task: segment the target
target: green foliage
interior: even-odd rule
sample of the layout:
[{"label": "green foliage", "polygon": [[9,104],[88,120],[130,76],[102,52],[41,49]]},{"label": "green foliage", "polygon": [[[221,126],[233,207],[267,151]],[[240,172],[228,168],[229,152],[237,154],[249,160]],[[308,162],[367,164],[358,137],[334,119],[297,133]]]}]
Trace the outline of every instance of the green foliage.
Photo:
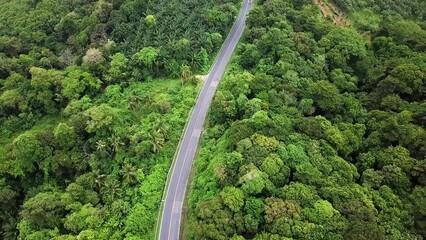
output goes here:
[{"label": "green foliage", "polygon": [[13,140],[13,149],[11,152],[11,156],[13,160],[9,163],[9,169],[5,171],[15,176],[22,176],[29,172],[33,172],[37,163],[40,163],[43,157],[46,157],[46,153],[43,148],[42,144],[37,138],[37,134],[33,132],[29,132],[20,135]]},{"label": "green foliage", "polygon": [[236,102],[231,92],[228,91],[224,92],[218,91],[213,100],[212,105],[214,110],[211,111],[211,117],[212,121],[217,122],[226,122],[234,118],[236,114],[237,109],[236,108]]},{"label": "green foliage", "polygon": [[[421,239],[425,237],[425,223],[422,202],[424,198],[426,133],[424,129],[423,106],[425,97],[424,86],[426,56],[424,52],[424,24],[422,5],[422,1],[400,2],[368,0],[356,1],[346,0],[336,1],[337,5],[346,7],[355,28],[349,27],[333,26],[328,19],[323,19],[315,1],[278,1],[269,0],[257,2],[248,19],[244,38],[212,104],[205,136],[196,166],[196,173],[191,187],[188,238],[193,239],[319,239]],[[224,225],[243,222],[244,229],[223,229]],[[243,193],[245,204],[241,205],[238,191]],[[397,12],[411,20],[395,16]]]},{"label": "green foliage", "polygon": [[81,71],[83,70],[79,68],[74,66],[67,68],[65,73],[65,77],[62,84],[62,95],[70,100],[80,99],[84,93],[89,94],[87,95],[92,95],[96,94],[99,89],[101,85],[101,81],[93,76],[93,75],[87,72]]},{"label": "green foliage", "polygon": [[221,36],[226,33],[238,12],[238,1],[215,1],[209,0],[201,2],[193,1],[184,3],[176,0],[168,1],[162,0],[158,2],[142,2],[134,0],[122,1],[112,14],[110,19],[112,39],[119,44],[118,49],[129,54],[134,54],[139,51],[144,47],[152,47],[156,49],[161,60],[150,70],[153,75],[167,75],[176,77],[176,73],[174,69],[183,65],[187,65],[194,69],[199,70],[203,69],[204,65],[202,56],[206,53],[210,56],[220,48],[220,44],[223,40]]},{"label": "green foliage", "polygon": [[145,19],[146,24],[150,27],[151,27],[151,28],[156,26],[156,20],[154,16],[152,15],[147,15]]},{"label": "green foliage", "polygon": [[60,192],[41,192],[36,195],[25,202],[21,215],[24,221],[27,221],[34,229],[41,228],[51,228],[59,226],[61,217],[64,212],[63,206],[60,200]]},{"label": "green foliage", "polygon": [[244,197],[243,193],[240,189],[233,187],[227,187],[222,190],[221,194],[220,194],[225,205],[231,209],[232,211],[236,212],[240,211],[240,210],[244,204]]},{"label": "green foliage", "polygon": [[347,71],[350,71],[352,66],[358,61],[365,57],[366,53],[366,49],[364,40],[361,35],[352,29],[342,28],[336,28],[331,31],[326,35],[319,41],[319,45],[327,51],[326,56],[329,67],[333,69],[337,68],[341,68]]},{"label": "green foliage", "polygon": [[[2,209],[2,234],[28,239],[44,239],[48,238],[67,239],[89,238],[100,239],[123,238],[133,236],[141,238],[152,238],[158,206],[162,194],[169,161],[173,156],[187,115],[196,93],[194,86],[181,86],[180,80],[164,80],[150,83],[132,83],[127,87],[109,85],[103,95],[72,100],[62,113],[68,119],[40,119],[32,129],[25,131],[18,131],[12,139],[1,138],[6,144],[0,148],[2,153],[0,159],[1,181],[0,180],[1,203],[10,206]],[[147,141],[146,159],[138,157],[138,141]],[[170,103],[169,109],[165,111],[158,108],[150,97]],[[16,194],[15,190],[22,192],[25,199]],[[141,221],[141,216],[146,216],[146,221]],[[135,93],[141,98],[134,99]],[[133,212],[130,206],[135,206]]]},{"label": "green foliage", "polygon": [[148,68],[152,68],[158,56],[159,52],[160,51],[152,47],[147,47],[145,48],[144,48],[134,55],[134,57],[137,63]]},{"label": "green foliage", "polygon": [[63,148],[70,148],[74,146],[76,142],[78,136],[75,132],[75,128],[71,126],[69,126],[65,123],[61,123],[60,122],[54,131],[54,136],[57,144]]},{"label": "green foliage", "polygon": [[128,70],[129,72],[129,59],[127,59],[125,55],[121,53],[117,53],[112,56],[111,57],[110,67],[107,72],[107,74],[105,77],[108,82],[114,83],[118,83],[129,80],[128,79],[129,75]]},{"label": "green foliage", "polygon": [[309,97],[315,101],[322,110],[327,111],[338,111],[341,106],[340,96],[339,91],[336,86],[327,81],[318,81],[310,86],[308,90],[309,94]]},{"label": "green foliage", "polygon": [[267,184],[267,179],[268,175],[266,173],[262,172],[255,168],[246,173],[239,179],[238,183],[241,184],[241,188],[246,195],[255,195],[260,193],[263,191]]},{"label": "green foliage", "polygon": [[376,32],[380,29],[380,25],[383,20],[381,16],[375,13],[370,9],[364,9],[353,13],[352,17],[356,27],[364,31]]},{"label": "green foliage", "polygon": [[[38,1],[0,0],[1,9],[0,16],[0,194],[0,239],[153,239],[156,217],[167,171],[195,96],[198,82],[192,77],[194,73],[207,70],[237,14],[239,1],[151,1],[128,0],[118,1],[62,1],[42,0]],[[205,19],[206,13],[213,9],[212,19]],[[167,75],[183,81],[166,80]]]},{"label": "green foliage", "polygon": [[398,1],[380,0],[363,0],[359,1],[349,0],[337,0],[336,3],[342,10],[351,12],[365,9],[370,8],[375,11],[385,16],[390,15],[400,15],[406,18],[412,18],[420,20],[425,20],[424,2],[420,0],[411,1],[405,0]]},{"label": "green foliage", "polygon": [[[349,14],[355,29],[334,26],[321,16],[313,1],[257,1],[249,17],[245,34],[230,68],[212,103],[209,119],[190,198],[189,239],[420,239],[426,236],[425,211],[424,207],[426,175],[425,89],[425,1],[339,0],[335,3]],[[195,95],[192,75],[208,69],[238,11],[240,1],[164,1],[123,0],[119,1],[38,1],[0,0],[0,185],[0,235],[4,239],[152,239],[159,204],[169,166]],[[171,81],[157,78],[166,76],[182,80]]]},{"label": "green foliage", "polygon": [[79,233],[83,230],[88,228],[91,229],[95,228],[99,228],[103,222],[103,218],[102,214],[100,210],[95,208],[90,204],[89,204],[82,206],[80,210],[76,210],[76,211],[66,216],[65,222],[64,223],[64,227],[68,230],[74,233]]}]

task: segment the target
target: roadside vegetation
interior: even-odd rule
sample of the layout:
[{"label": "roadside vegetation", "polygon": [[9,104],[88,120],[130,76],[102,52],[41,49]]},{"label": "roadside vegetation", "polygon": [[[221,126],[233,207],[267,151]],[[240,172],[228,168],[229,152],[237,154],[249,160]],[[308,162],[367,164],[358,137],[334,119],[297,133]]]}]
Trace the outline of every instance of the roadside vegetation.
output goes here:
[{"label": "roadside vegetation", "polygon": [[[425,129],[426,103],[426,33],[424,19],[421,15],[423,1],[412,1],[406,5],[401,1],[343,1],[335,1],[354,21],[353,27],[336,26],[331,18],[324,18],[315,1],[265,0],[257,1],[257,5],[250,13],[243,41],[239,44],[236,56],[213,101],[203,139],[199,158],[195,161],[196,172],[192,182],[189,200],[189,224],[187,232],[187,239],[249,239],[262,240],[285,239],[422,239],[426,237],[426,133]],[[361,10],[354,3],[370,5],[373,9]],[[411,10],[399,10],[403,6],[409,6]]]},{"label": "roadside vegetation", "polygon": [[391,16],[400,16],[407,19],[411,19],[421,21],[426,21],[426,2],[422,0],[401,0],[397,1],[389,0],[333,0],[339,7],[342,10],[348,13],[354,13],[360,11],[371,11],[375,12],[384,17]]},{"label": "roadside vegetation", "polygon": [[197,93],[198,81],[191,75],[207,70],[239,10],[239,1],[212,0],[196,1],[161,0],[157,1],[125,0],[118,1],[42,0],[0,0],[0,240],[23,239],[29,240],[58,239],[153,239],[158,211],[166,177],[182,131]]}]

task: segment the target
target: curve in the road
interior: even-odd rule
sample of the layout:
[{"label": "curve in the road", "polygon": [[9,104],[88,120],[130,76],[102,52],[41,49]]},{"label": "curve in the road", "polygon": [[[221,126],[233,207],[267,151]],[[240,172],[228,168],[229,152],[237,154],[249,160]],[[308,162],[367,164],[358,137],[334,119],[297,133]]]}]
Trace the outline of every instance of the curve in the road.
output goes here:
[{"label": "curve in the road", "polygon": [[159,240],[179,240],[180,226],[182,215],[182,209],[189,176],[192,164],[198,145],[199,140],[204,122],[211,102],[218,85],[225,71],[227,65],[244,30],[246,17],[250,10],[252,4],[252,0],[244,0],[242,9],[228,36],[225,41],[219,54],[203,86],[198,98],[185,132],[177,155],[172,166],[170,179],[165,195],[164,204],[160,211],[162,211],[159,230]]}]

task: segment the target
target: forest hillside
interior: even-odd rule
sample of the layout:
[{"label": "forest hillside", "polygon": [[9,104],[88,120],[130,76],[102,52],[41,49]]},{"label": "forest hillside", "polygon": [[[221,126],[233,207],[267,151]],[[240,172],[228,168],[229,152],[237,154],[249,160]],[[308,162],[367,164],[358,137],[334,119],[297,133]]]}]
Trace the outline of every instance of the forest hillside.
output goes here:
[{"label": "forest hillside", "polygon": [[[221,83],[212,104],[199,156],[195,163],[195,171],[189,196],[189,222],[185,232],[188,239],[276,240],[281,239],[331,239],[372,240],[407,239],[418,240],[426,238],[426,101],[426,24],[424,16],[425,1],[347,0],[325,1],[303,0],[259,0],[250,14],[244,36],[226,76]],[[332,17],[324,17],[318,2],[323,2],[330,9],[340,7],[350,24],[337,24]]]},{"label": "forest hillside", "polygon": [[198,81],[192,77],[192,73],[205,72],[209,67],[229,30],[240,7],[240,1],[218,0],[159,0],[155,1],[133,0],[0,0],[0,218],[0,239],[54,240],[91,239],[153,239],[159,207],[168,170],[199,87]]}]

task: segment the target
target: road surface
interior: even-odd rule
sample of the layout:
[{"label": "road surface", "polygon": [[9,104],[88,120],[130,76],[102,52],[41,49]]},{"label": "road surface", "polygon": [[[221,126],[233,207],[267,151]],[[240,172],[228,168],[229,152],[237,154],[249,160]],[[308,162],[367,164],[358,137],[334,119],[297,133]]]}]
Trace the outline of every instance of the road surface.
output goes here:
[{"label": "road surface", "polygon": [[224,73],[227,65],[244,30],[246,17],[252,5],[252,0],[244,0],[243,7],[227,38],[224,43],[220,52],[205,82],[198,98],[185,133],[178,153],[171,171],[171,176],[167,190],[162,211],[162,217],[159,232],[159,240],[179,240],[180,226],[182,215],[182,209],[189,176],[192,164],[197,148],[203,125],[212,99],[220,80]]}]

